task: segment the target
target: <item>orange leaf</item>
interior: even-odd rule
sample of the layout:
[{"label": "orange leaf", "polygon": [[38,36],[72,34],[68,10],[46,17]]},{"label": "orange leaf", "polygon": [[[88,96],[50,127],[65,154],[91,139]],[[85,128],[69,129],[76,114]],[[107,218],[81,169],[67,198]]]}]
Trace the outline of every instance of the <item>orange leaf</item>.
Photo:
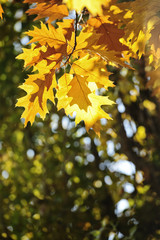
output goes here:
[{"label": "orange leaf", "polygon": [[0,3],[0,18],[2,19],[3,18],[2,15],[4,12]]},{"label": "orange leaf", "polygon": [[97,34],[98,33],[101,34],[101,35],[98,41],[97,40],[97,45],[101,45],[104,44],[108,50],[113,50],[118,51],[120,52],[128,49],[126,46],[121,43],[120,43],[119,39],[123,37],[124,35],[124,30],[118,28],[117,24],[112,22],[108,20],[109,16],[105,17],[105,16],[102,17],[90,18],[87,23],[95,29]]},{"label": "orange leaf", "polygon": [[57,19],[62,19],[64,17],[68,16],[69,13],[68,12],[67,8],[64,4],[63,5],[61,0],[50,0],[43,2],[45,1],[38,0],[40,1],[29,0],[25,0],[24,2],[32,4],[33,3],[38,2],[34,9],[33,7],[26,12],[30,15],[36,14],[38,16],[33,20],[37,20],[43,18],[48,18],[48,22],[51,22]]}]

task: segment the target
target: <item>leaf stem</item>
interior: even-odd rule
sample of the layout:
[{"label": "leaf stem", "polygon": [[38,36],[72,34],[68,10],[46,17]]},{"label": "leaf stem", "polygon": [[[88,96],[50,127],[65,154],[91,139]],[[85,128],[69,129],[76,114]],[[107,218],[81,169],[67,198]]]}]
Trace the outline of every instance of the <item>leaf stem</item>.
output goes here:
[{"label": "leaf stem", "polygon": [[66,64],[69,60],[75,49],[77,45],[76,37],[77,33],[78,17],[78,15],[76,11],[75,25],[75,30],[74,28],[75,35],[74,42],[74,46],[71,53],[68,55],[67,59],[64,64],[65,66]]}]

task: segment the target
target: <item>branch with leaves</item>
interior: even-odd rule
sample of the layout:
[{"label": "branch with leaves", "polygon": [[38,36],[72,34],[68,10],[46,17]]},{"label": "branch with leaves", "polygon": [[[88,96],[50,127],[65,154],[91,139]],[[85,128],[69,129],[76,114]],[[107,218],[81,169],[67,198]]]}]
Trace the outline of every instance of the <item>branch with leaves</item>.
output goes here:
[{"label": "branch with leaves", "polygon": [[[160,95],[159,78],[160,64],[159,50],[159,37],[160,33],[158,29],[160,21],[158,14],[160,9],[160,5],[157,0],[152,1],[146,0],[137,0],[130,2],[119,3],[115,0],[90,0],[86,1],[54,0],[25,0],[24,3],[35,4],[27,13],[36,15],[35,20],[44,19],[40,28],[35,27],[26,34],[32,38],[29,43],[31,47],[23,49],[23,53],[16,58],[24,60],[24,67],[33,69],[24,83],[21,87],[27,94],[18,100],[17,106],[25,108],[21,118],[25,118],[25,126],[29,122],[33,123],[37,112],[44,119],[48,112],[47,105],[47,100],[52,101],[55,105],[55,98],[58,99],[57,106],[58,110],[64,108],[66,114],[72,116],[76,113],[75,123],[77,124],[83,120],[85,124],[87,131],[91,128],[99,135],[101,127],[100,122],[101,118],[112,119],[102,108],[103,105],[112,105],[113,101],[106,96],[100,96],[101,89],[108,90],[109,87],[114,87],[113,83],[110,79],[111,72],[107,70],[106,66],[111,65],[115,67],[125,67],[132,68],[130,61],[131,58],[140,58],[144,54],[149,57],[145,59],[153,71],[150,74],[151,79],[147,85],[154,89],[154,93],[158,96]],[[76,10],[76,16],[75,20],[71,19],[71,10]],[[81,20],[84,13],[87,9],[87,15],[82,22],[77,20],[79,15]],[[57,80],[57,72],[61,69],[64,74]],[[56,95],[52,94],[54,88]],[[1,17],[3,10],[0,10]],[[140,13],[143,8],[143,14]]]}]

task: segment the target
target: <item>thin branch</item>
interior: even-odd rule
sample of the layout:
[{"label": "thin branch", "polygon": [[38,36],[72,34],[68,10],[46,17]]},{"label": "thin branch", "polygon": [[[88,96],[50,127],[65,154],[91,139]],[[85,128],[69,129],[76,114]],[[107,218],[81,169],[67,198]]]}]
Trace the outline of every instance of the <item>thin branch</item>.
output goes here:
[{"label": "thin branch", "polygon": [[75,49],[77,45],[76,37],[77,35],[77,31],[78,19],[78,15],[76,11],[75,25],[75,32],[74,30],[75,33],[74,46],[71,53],[69,54],[64,64],[65,66],[66,64],[69,60]]}]

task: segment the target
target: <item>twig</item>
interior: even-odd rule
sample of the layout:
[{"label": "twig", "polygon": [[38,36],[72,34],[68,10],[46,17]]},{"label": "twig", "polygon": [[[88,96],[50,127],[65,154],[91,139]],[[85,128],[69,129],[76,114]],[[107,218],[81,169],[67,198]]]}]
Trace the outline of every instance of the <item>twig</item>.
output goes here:
[{"label": "twig", "polygon": [[75,25],[75,32],[74,30],[75,33],[74,46],[71,53],[69,54],[64,64],[65,66],[66,64],[69,60],[75,49],[77,45],[76,37],[77,33],[78,17],[78,15],[76,11]]}]

